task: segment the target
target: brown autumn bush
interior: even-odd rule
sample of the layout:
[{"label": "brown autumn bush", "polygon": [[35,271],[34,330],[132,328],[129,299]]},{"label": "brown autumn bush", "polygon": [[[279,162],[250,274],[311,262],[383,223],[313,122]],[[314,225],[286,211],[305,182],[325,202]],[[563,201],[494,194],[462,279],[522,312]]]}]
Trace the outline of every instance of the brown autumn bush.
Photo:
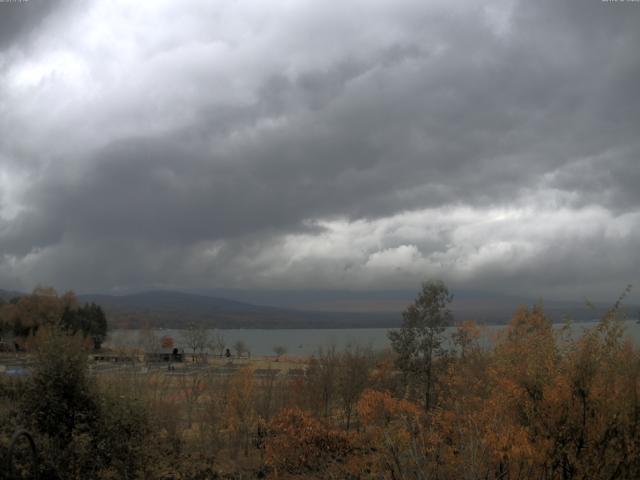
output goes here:
[{"label": "brown autumn bush", "polygon": [[332,428],[302,410],[295,408],[282,410],[271,422],[267,440],[265,444],[266,452],[265,460],[275,471],[301,474],[320,471],[338,463],[344,463],[345,459],[353,451],[352,437],[347,433],[341,430]]}]

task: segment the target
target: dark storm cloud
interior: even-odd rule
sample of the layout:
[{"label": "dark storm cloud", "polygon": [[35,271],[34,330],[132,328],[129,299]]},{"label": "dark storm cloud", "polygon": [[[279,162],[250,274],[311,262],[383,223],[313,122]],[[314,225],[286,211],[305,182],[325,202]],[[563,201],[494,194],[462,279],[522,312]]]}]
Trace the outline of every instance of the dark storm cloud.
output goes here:
[{"label": "dark storm cloud", "polygon": [[[495,288],[557,284],[558,290],[597,269],[611,286],[620,277],[633,282],[626,265],[638,235],[640,131],[640,54],[640,7],[596,2],[490,2],[480,5],[404,1],[357,5],[350,11],[304,3],[260,12],[242,2],[224,7],[197,3],[178,11],[166,5],[129,12],[134,20],[118,15],[123,6],[97,3],[64,12],[69,32],[45,30],[42,35],[63,37],[51,45],[37,39],[33,26],[54,8],[20,12],[23,25],[14,32],[31,32],[33,60],[22,64],[5,55],[5,78],[12,88],[1,94],[0,162],[5,166],[5,186],[20,180],[21,187],[4,194],[0,204],[7,210],[0,222],[3,278],[53,282],[80,288],[151,285],[320,285],[324,284],[404,286],[435,272],[471,287],[483,282]],[[574,219],[603,223],[599,228],[563,231]],[[606,265],[589,259],[615,248]],[[23,33],[6,34],[5,49],[16,44]],[[500,228],[480,226],[496,218]]]},{"label": "dark storm cloud", "polygon": [[28,1],[11,1],[0,2],[0,49],[9,47],[18,44],[23,41],[39,27],[44,19],[50,15],[55,10],[60,8],[60,4],[59,0],[32,0]]}]

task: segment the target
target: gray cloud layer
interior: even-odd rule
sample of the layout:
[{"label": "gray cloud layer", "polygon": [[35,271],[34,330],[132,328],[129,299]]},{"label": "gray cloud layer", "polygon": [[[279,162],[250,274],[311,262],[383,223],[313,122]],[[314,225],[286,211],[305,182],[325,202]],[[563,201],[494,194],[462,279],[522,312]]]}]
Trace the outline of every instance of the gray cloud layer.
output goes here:
[{"label": "gray cloud layer", "polygon": [[432,2],[387,0],[346,5],[311,2],[159,2],[134,4],[110,2],[0,4],[0,244],[2,285],[25,288],[41,282],[87,290],[151,286],[199,286],[404,288],[436,275],[462,287],[496,289],[547,296],[609,295],[638,280],[640,233],[640,94],[640,4],[569,1]]}]

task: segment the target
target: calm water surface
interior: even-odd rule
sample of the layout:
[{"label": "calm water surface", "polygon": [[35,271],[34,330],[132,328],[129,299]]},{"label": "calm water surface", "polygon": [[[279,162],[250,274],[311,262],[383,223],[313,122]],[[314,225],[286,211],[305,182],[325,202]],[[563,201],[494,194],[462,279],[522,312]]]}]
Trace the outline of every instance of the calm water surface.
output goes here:
[{"label": "calm water surface", "polygon": [[[365,328],[361,329],[222,329],[213,331],[222,335],[227,346],[232,349],[235,342],[241,340],[246,344],[253,355],[272,355],[274,346],[285,346],[289,355],[309,355],[317,352],[319,348],[325,348],[334,346],[339,350],[352,346],[370,347],[376,350],[381,350],[391,347],[387,335],[389,329],[377,328]],[[110,331],[105,347],[120,347],[141,345],[139,330],[118,330]],[[163,336],[171,336],[179,348],[189,350],[184,339],[185,330],[167,329],[153,330],[159,338]],[[635,343],[640,345],[640,325],[634,320],[625,321],[625,335]],[[490,345],[494,337],[505,326],[487,326],[481,342],[485,345]],[[574,338],[580,336],[585,329],[595,326],[597,322],[571,324],[571,334]],[[455,329],[451,328],[446,331],[448,337]],[[559,328],[563,325],[555,325]]]}]

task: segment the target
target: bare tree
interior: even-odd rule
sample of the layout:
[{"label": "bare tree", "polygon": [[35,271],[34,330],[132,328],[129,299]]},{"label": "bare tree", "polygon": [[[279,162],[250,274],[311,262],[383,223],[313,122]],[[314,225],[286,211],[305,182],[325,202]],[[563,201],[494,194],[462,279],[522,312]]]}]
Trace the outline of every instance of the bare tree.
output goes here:
[{"label": "bare tree", "polygon": [[260,417],[268,421],[270,420],[274,409],[274,399],[277,382],[277,371],[272,371],[270,370],[268,374],[258,379],[257,382],[259,388],[256,389],[256,397],[255,399],[257,411]]},{"label": "bare tree", "polygon": [[316,404],[320,403],[319,408],[325,417],[329,416],[332,402],[335,396],[336,378],[336,373],[338,362],[338,357],[336,353],[335,344],[327,349],[319,348],[317,354],[317,358],[313,357],[311,358],[307,372],[307,378],[312,396],[312,403]]},{"label": "bare tree", "polygon": [[222,334],[216,331],[210,337],[208,348],[213,351],[215,355],[222,357],[224,354],[226,345],[224,337]]},{"label": "bare tree", "polygon": [[243,340],[237,340],[234,344],[234,349],[236,353],[237,356],[240,357],[247,353],[248,353],[248,348],[246,344]]},{"label": "bare tree", "polygon": [[142,348],[145,355],[145,361],[148,361],[148,356],[149,354],[153,355],[159,352],[161,347],[161,343],[160,339],[149,325],[145,325],[138,331],[138,343]]},{"label": "bare tree", "polygon": [[183,374],[178,376],[178,387],[184,401],[187,417],[187,424],[188,428],[192,428],[194,410],[201,396],[205,391],[206,385],[204,375],[200,372],[195,371],[188,374]]},{"label": "bare tree", "polygon": [[244,368],[234,374],[229,383],[229,390],[226,417],[227,422],[233,436],[231,456],[235,458],[241,447],[246,457],[249,453],[250,437],[252,428],[257,420],[257,415],[255,409],[256,404],[255,399],[256,387],[252,368]]},{"label": "bare tree", "polygon": [[285,346],[279,345],[273,347],[273,350],[276,355],[276,361],[279,361],[279,358],[283,355],[287,353],[287,350]]},{"label": "bare tree", "polygon": [[192,351],[193,361],[199,361],[203,359],[208,345],[210,341],[210,334],[208,329],[201,325],[190,324],[187,329],[183,333],[183,340],[187,346]]},{"label": "bare tree", "polygon": [[201,412],[200,423],[201,433],[203,442],[201,446],[203,450],[215,453],[227,444],[227,433],[223,428],[226,419],[227,399],[229,390],[230,376],[225,376],[221,377],[209,376],[207,381],[205,394],[202,397],[203,408]]},{"label": "bare tree", "polygon": [[370,349],[364,349],[357,346],[353,348],[347,348],[341,356],[337,378],[337,390],[342,406],[346,421],[346,430],[350,429],[354,408],[360,396],[369,383],[369,374],[372,361],[372,353]]}]

